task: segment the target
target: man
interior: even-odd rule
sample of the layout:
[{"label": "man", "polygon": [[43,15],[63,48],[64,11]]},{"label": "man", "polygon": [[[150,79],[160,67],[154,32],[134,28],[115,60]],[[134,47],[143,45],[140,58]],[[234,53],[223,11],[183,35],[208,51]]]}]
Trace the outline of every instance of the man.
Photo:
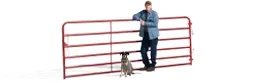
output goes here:
[{"label": "man", "polygon": [[[139,12],[133,15],[133,20],[140,21],[141,24],[140,29],[139,36],[142,37],[143,37],[140,52],[142,56],[142,58],[143,64],[146,66],[141,70],[154,71],[155,69],[156,62],[157,50],[158,38],[159,34],[158,23],[159,19],[158,15],[156,11],[152,10],[152,3],[150,1],[146,1],[145,3],[145,7],[146,9]],[[151,62],[153,63],[149,63],[149,58],[148,60],[147,52],[149,47],[150,47],[151,53]]]}]

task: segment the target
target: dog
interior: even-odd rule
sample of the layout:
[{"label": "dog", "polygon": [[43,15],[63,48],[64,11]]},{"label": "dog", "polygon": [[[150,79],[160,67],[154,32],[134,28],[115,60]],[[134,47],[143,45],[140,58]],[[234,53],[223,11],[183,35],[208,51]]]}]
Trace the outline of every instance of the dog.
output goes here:
[{"label": "dog", "polygon": [[128,54],[129,56],[129,52],[124,52],[126,51],[120,53],[121,56],[122,54],[121,61],[121,71],[120,78],[123,74],[123,72],[126,78],[128,74],[130,77],[132,73],[133,74],[134,74],[133,69],[133,67],[127,56]]}]

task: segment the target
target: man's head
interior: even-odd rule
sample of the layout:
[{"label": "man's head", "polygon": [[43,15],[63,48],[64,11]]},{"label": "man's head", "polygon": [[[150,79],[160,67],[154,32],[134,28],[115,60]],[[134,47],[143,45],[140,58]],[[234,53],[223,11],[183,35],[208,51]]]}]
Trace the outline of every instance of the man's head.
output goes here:
[{"label": "man's head", "polygon": [[148,12],[151,10],[152,6],[151,7],[152,3],[150,1],[146,1],[145,3],[145,7]]}]

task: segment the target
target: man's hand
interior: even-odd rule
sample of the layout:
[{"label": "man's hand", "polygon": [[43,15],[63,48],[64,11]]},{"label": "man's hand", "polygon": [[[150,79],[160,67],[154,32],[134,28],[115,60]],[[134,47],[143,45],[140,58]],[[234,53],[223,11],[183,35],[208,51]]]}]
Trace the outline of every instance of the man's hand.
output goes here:
[{"label": "man's hand", "polygon": [[140,23],[143,25],[146,23],[141,19],[140,18]]}]

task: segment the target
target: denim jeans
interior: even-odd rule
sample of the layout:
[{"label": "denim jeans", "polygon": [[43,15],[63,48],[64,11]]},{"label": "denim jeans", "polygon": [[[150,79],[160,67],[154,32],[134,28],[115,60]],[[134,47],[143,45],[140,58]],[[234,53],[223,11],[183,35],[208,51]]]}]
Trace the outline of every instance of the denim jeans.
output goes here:
[{"label": "denim jeans", "polygon": [[[155,67],[156,63],[157,50],[158,38],[157,38],[150,40],[148,34],[148,32],[145,32],[144,36],[142,40],[142,43],[140,51],[141,52],[143,64],[148,67],[150,66]],[[147,53],[149,47],[150,47],[151,53],[151,62],[152,62],[150,65]]]}]

